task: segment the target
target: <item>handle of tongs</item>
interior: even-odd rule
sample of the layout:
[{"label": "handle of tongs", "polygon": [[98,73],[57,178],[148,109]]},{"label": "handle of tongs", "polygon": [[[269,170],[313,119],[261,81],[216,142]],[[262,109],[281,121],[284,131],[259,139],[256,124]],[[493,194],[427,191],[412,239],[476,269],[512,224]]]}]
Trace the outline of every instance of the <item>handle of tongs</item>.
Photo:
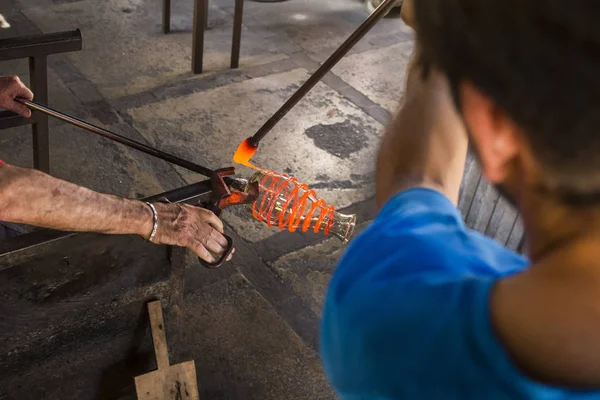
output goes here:
[{"label": "handle of tongs", "polygon": [[[210,263],[198,257],[200,264],[206,268],[211,269],[215,269],[219,268],[222,264],[226,262],[228,257],[231,255],[234,249],[233,243],[233,239],[227,235],[223,234],[223,235],[227,241],[227,246],[223,254],[217,261]],[[165,203],[170,203],[170,201],[164,197],[157,201]]]},{"label": "handle of tongs", "polygon": [[227,235],[222,234],[226,239],[228,243],[225,251],[221,257],[217,261],[210,263],[198,257],[200,264],[206,268],[211,269],[215,269],[220,267],[223,263],[227,261],[227,259],[232,253],[234,248],[233,243],[233,239]]}]

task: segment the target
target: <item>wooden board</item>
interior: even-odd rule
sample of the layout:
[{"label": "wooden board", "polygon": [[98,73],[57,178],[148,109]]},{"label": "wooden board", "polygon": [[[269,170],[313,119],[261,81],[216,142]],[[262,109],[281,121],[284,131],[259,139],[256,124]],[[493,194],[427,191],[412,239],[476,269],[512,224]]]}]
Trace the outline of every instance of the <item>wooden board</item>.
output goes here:
[{"label": "wooden board", "polygon": [[165,329],[160,301],[155,301],[148,304],[148,308],[153,342],[156,355],[157,365],[157,370],[137,377],[135,379],[137,395],[139,400],[199,400],[195,366],[194,361],[189,361],[174,365],[169,365],[169,360]]},{"label": "wooden board", "polygon": [[504,199],[499,194],[486,180],[482,175],[479,166],[471,153],[468,158],[464,176],[461,186],[461,191],[458,206],[465,220],[466,225],[490,237],[514,251],[522,253],[525,249],[524,229],[517,210]]},{"label": "wooden board", "polygon": [[136,377],[135,380],[137,395],[139,400],[176,400],[197,400],[199,399],[196,381],[196,373],[194,361],[190,361],[171,366],[164,370],[158,370]]}]

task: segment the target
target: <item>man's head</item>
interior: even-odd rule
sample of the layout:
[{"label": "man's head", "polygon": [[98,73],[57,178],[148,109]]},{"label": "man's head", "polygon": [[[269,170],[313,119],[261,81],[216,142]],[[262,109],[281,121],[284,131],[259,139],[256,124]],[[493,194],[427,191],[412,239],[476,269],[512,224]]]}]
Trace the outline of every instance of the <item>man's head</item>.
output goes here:
[{"label": "man's head", "polygon": [[463,116],[485,173],[490,181],[505,188],[512,197],[519,197],[518,192],[525,190],[539,190],[568,202],[600,202],[600,21],[600,2],[593,0],[576,0],[569,2],[562,0],[427,0],[415,2],[415,23],[424,64],[435,66],[448,76],[459,110]]}]

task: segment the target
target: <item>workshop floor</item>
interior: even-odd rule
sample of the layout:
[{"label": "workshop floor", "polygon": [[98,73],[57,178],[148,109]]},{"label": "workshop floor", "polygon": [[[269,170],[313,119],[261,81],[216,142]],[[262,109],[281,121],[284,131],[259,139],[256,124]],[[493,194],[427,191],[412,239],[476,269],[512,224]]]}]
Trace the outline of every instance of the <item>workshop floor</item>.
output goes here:
[{"label": "workshop floor", "polygon": [[[205,74],[194,76],[191,71],[192,0],[174,0],[171,35],[161,34],[161,0],[2,0],[0,11],[12,26],[0,31],[0,38],[81,28],[83,35],[84,51],[49,57],[49,105],[198,163],[214,168],[229,166],[237,143],[255,132],[317,67],[368,16],[359,0],[293,0],[275,4],[246,1],[240,70],[228,69],[233,9],[233,0],[212,0],[205,49]],[[244,239],[250,251],[237,256],[237,271],[186,297],[187,324],[203,399],[328,399],[335,398],[324,377],[317,353],[318,321],[326,287],[342,248],[337,240],[306,234],[281,232],[258,224],[243,208],[224,212],[226,225]],[[259,166],[293,175],[317,189],[319,195],[345,212],[358,214],[359,229],[374,217],[374,164],[378,140],[402,93],[404,74],[413,43],[412,34],[396,15],[384,19],[353,50],[266,138],[254,159]],[[51,173],[57,177],[105,192],[134,198],[154,194],[197,181],[202,177],[157,161],[57,121],[51,121]],[[24,127],[0,133],[0,158],[15,165],[32,166],[30,128]],[[0,63],[0,74],[17,74],[27,82],[27,60]],[[250,170],[238,167],[239,174],[250,175]]]}]

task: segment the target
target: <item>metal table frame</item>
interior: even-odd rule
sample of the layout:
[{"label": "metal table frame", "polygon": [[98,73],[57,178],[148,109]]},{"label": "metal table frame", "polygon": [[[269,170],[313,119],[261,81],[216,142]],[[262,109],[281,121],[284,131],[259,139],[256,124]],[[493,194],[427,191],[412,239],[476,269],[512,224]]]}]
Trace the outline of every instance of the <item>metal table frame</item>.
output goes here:
[{"label": "metal table frame", "polygon": [[[48,104],[47,55],[82,50],[82,38],[80,29],[71,31],[11,38],[0,40],[0,61],[29,58],[30,87],[35,94],[36,101],[42,104]],[[49,133],[48,116],[41,113],[36,113],[29,119],[20,116],[10,111],[0,111],[0,129],[4,129],[31,124],[33,136],[33,150],[34,168],[46,172],[50,172],[49,141]]]},{"label": "metal table frame", "polygon": [[[208,20],[209,0],[194,0],[193,36],[192,45],[192,70],[194,74],[201,74],[203,70],[204,37],[204,33],[208,25]],[[239,67],[239,60],[240,56],[244,0],[235,0],[234,22],[233,26],[232,43],[231,60],[230,67],[234,69]],[[163,34],[168,34],[170,31],[171,9],[171,0],[163,0],[162,27]]]}]

